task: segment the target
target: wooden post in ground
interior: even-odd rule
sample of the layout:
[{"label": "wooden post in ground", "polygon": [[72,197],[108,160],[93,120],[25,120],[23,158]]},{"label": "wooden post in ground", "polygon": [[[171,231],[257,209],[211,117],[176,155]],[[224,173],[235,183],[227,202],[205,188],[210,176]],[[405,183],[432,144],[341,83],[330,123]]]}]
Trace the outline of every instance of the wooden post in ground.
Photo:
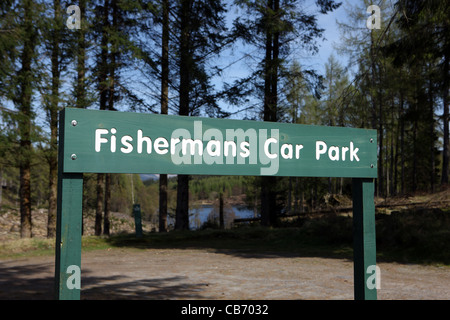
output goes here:
[{"label": "wooden post in ground", "polygon": [[140,204],[134,204],[133,207],[133,214],[135,221],[135,228],[136,236],[137,238],[141,238],[143,236],[142,229],[142,221]]},{"label": "wooden post in ground", "polygon": [[374,187],[374,179],[354,178],[352,183],[353,201],[353,228],[354,250],[354,294],[355,300],[376,300],[377,296],[376,282],[372,272],[376,272],[376,245],[375,222]]},{"label": "wooden post in ground", "polygon": [[76,161],[76,155],[72,155],[70,159],[64,159],[64,125],[65,112],[60,112],[60,134],[58,168],[58,185],[57,208],[57,224],[55,254],[55,291],[56,299],[61,300],[80,300],[81,274],[81,248],[82,226],[82,210],[83,188],[83,174],[79,173],[63,173],[64,161]]}]

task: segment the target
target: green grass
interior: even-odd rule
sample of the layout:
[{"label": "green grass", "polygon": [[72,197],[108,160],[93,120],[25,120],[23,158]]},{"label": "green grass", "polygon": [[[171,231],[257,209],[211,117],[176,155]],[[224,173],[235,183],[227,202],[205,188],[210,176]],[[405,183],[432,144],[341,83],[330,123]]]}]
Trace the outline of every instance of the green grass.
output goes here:
[{"label": "green grass", "polygon": [[[260,253],[266,252],[312,256],[346,257],[351,258],[351,246],[341,244],[333,245],[310,238],[298,228],[280,228],[247,227],[228,230],[178,231],[163,234],[155,233],[145,233],[142,238],[138,238],[133,234],[121,234],[108,237],[100,237],[90,236],[82,238],[82,250],[87,251],[119,248],[124,249],[139,250],[153,248],[168,249],[172,248],[179,249],[192,248],[222,250],[231,250]],[[55,239],[22,239],[0,244],[0,259],[33,256],[54,255]]]},{"label": "green grass", "polygon": [[49,255],[54,254],[55,240],[51,239],[44,239],[33,238],[29,239],[24,239],[9,241],[0,244],[0,259],[17,258],[23,257],[36,256]]},{"label": "green grass", "polygon": [[[326,257],[353,259],[352,219],[348,217],[330,215],[319,218],[302,218],[278,228],[266,228],[258,226],[249,226],[226,230],[211,229],[195,231],[181,231],[165,233],[145,233],[142,238],[136,238],[134,234],[120,234],[109,237],[82,237],[82,251],[122,248],[120,249],[137,250],[153,248],[169,249],[174,248],[193,248],[219,250],[233,250],[247,252],[289,254],[297,256]],[[450,211],[434,209],[430,210],[408,211],[389,214],[377,214],[376,219],[377,245],[377,261],[392,261],[404,263],[435,264],[450,266]],[[54,255],[54,239],[24,239],[0,244],[0,258],[10,258],[40,255]]]},{"label": "green grass", "polygon": [[395,212],[389,215],[378,215],[376,227],[377,229],[377,250],[381,259],[390,261],[418,263],[438,263],[446,265],[450,265],[450,211],[438,209],[423,209],[421,210],[411,210],[399,212]]},{"label": "green grass", "polygon": [[153,248],[192,248],[222,250],[231,250],[260,253],[264,252],[292,254],[314,256],[344,256],[351,257],[351,246],[343,244],[334,245],[308,238],[299,228],[278,228],[246,227],[227,230],[208,230],[192,231],[172,232],[164,234],[157,234],[155,233],[145,234],[143,238],[137,238],[133,235],[122,235],[109,238],[107,242],[113,247],[144,249]]}]

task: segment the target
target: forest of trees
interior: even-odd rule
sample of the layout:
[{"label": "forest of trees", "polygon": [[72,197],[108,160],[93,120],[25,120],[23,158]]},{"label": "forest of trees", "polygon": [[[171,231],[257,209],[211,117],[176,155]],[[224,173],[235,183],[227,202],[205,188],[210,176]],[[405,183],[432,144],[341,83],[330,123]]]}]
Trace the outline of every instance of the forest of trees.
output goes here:
[{"label": "forest of trees", "polygon": [[[378,178],[376,182],[376,197],[387,197],[425,192],[433,193],[447,187],[449,174],[450,2],[437,0],[353,1],[342,3],[336,0],[67,0],[2,0],[0,6],[0,205],[16,206],[20,209],[21,237],[32,237],[32,207],[48,208],[48,237],[55,236],[57,181],[58,112],[66,107],[278,122],[377,129],[378,134]],[[131,212],[132,202],[140,202],[146,215],[159,222],[159,231],[167,231],[167,213],[175,217],[175,229],[189,229],[189,201],[209,198],[208,192],[247,193],[249,204],[257,204],[263,225],[275,225],[279,213],[298,209],[306,204],[311,207],[317,206],[325,194],[349,195],[351,191],[349,179],[252,177],[227,180],[205,179],[179,175],[173,179],[161,174],[158,184],[145,185],[137,175],[89,174],[84,179],[84,208],[96,212],[95,234],[109,234],[109,216],[111,211]],[[305,60],[319,51],[324,32],[318,21],[319,15],[326,15],[339,8],[345,8],[346,20],[339,22],[340,39],[332,39],[339,44],[324,66],[324,74],[309,67]],[[377,23],[366,10],[373,3],[380,8],[380,27],[370,27],[366,21]],[[345,57],[349,63],[344,63],[337,57]]]}]

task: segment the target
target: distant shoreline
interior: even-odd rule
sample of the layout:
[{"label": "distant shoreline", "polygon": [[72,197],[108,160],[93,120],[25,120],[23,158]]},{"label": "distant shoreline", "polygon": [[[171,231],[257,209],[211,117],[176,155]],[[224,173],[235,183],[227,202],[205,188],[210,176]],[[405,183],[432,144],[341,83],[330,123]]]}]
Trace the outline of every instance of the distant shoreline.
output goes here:
[{"label": "distant shoreline", "polygon": [[[224,205],[229,206],[242,206],[247,207],[246,197],[245,193],[240,195],[234,196],[224,197]],[[201,200],[197,200],[192,202],[193,206],[204,206],[209,205],[211,206],[218,205],[219,199],[218,197],[217,199],[213,200],[205,200],[207,199]]]}]

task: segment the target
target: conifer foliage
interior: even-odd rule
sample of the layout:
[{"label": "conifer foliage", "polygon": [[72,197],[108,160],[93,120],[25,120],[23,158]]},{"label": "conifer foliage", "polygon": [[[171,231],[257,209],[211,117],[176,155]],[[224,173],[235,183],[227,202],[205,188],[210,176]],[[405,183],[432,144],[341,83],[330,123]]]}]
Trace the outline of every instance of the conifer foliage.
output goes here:
[{"label": "conifer foliage", "polygon": [[[378,175],[375,193],[381,198],[420,192],[435,192],[448,186],[450,159],[449,141],[450,67],[450,5],[448,1],[430,0],[377,1],[381,12],[379,29],[366,26],[368,1],[360,0],[347,4],[332,0],[301,1],[296,0],[79,0],[74,3],[67,0],[2,0],[0,6],[0,207],[16,207],[20,210],[21,237],[33,237],[32,212],[37,206],[48,209],[48,237],[55,236],[57,184],[58,111],[66,107],[210,117],[377,129],[378,135]],[[184,175],[175,177],[161,176],[157,188],[150,182],[145,183],[136,175],[86,174],[84,178],[84,216],[92,211],[96,216],[95,233],[109,235],[111,212],[115,210],[131,212],[133,202],[140,202],[144,216],[157,221],[161,232],[169,230],[168,220],[175,220],[174,229],[189,229],[189,213],[193,199],[210,199],[202,185],[214,185],[212,177],[197,179]],[[332,195],[350,194],[350,182],[344,179],[249,177],[239,179],[239,188],[214,191],[236,196],[236,189],[247,195],[247,203],[258,210],[263,225],[276,225],[280,213],[296,213],[316,208]],[[324,63],[323,74],[309,65],[307,58],[319,52],[324,30],[317,18],[343,8],[346,12],[345,22],[340,22],[341,39],[327,39],[339,43],[335,53]]]}]

